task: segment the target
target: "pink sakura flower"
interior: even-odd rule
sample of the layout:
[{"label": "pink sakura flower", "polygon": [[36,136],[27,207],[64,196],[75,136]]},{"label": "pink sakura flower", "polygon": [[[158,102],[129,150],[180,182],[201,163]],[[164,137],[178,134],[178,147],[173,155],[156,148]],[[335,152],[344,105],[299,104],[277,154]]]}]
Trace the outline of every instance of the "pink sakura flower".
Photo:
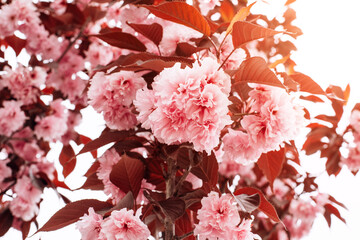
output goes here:
[{"label": "pink sakura flower", "polygon": [[46,141],[54,141],[58,140],[66,133],[67,129],[66,121],[62,118],[57,117],[53,115],[49,115],[51,116],[47,116],[40,120],[38,118],[37,126],[36,124],[34,132],[39,139],[42,138]]},{"label": "pink sakura flower", "polygon": [[234,130],[232,129],[228,129],[228,133],[225,134],[223,138],[223,144],[224,158],[229,159],[233,159],[231,160],[243,165],[247,165],[251,163],[256,162],[262,153],[261,149],[257,148],[256,149],[256,145],[252,144],[251,140],[248,134],[241,131]]},{"label": "pink sakura flower", "polygon": [[349,148],[349,150],[348,157],[342,157],[341,159],[341,163],[342,165],[346,165],[350,171],[358,171],[360,168],[360,143],[357,143],[356,146],[352,147]]},{"label": "pink sakura flower", "polygon": [[202,206],[200,210],[198,210],[198,215],[199,223],[195,224],[194,235],[199,235],[199,239],[201,240],[210,239],[208,240],[224,239],[228,239],[230,233],[237,230],[237,226],[240,222],[240,218],[237,207],[234,203],[232,195],[227,194],[220,197],[217,192],[210,192],[207,197],[204,197],[201,201]]},{"label": "pink sakura flower", "polygon": [[291,213],[294,217],[295,218],[302,219],[308,221],[313,221],[316,217],[317,214],[325,210],[320,206],[316,205],[314,205],[310,202],[300,199],[294,199],[293,201],[292,199],[289,209],[289,213]]},{"label": "pink sakura flower", "polygon": [[7,73],[2,76],[3,80],[3,86],[8,87],[14,97],[21,101],[25,104],[30,104],[34,102],[39,94],[39,89],[41,85],[45,83],[45,78],[46,74],[44,69],[37,67],[32,71],[30,71],[26,68],[20,65],[15,71],[11,70],[7,65],[3,70]]},{"label": "pink sakura flower", "polygon": [[275,179],[273,183],[273,192],[276,197],[280,199],[283,199],[285,195],[289,192],[290,188],[281,180],[279,179]]},{"label": "pink sakura flower", "polygon": [[89,48],[86,52],[86,60],[90,62],[92,68],[96,67],[98,65],[105,65],[109,63],[113,58],[113,55],[112,48],[109,46],[102,45],[100,42],[95,40],[95,41],[90,44]]},{"label": "pink sakura flower", "polygon": [[[176,64],[171,68],[164,69],[154,80],[153,87],[153,94],[149,89],[139,93],[135,102],[136,109],[140,112],[138,120],[142,122],[144,127],[150,127],[158,140],[167,144],[176,144],[184,142],[192,142],[196,151],[201,151],[205,150],[209,153],[219,142],[219,136],[222,129],[227,125],[231,123],[230,117],[227,115],[229,102],[227,98],[230,88],[230,78],[222,70],[217,71],[218,65],[214,59],[208,58],[203,61],[201,66],[195,62],[193,68],[180,69],[180,64]],[[140,98],[148,96],[148,101]]]},{"label": "pink sakura flower", "polygon": [[217,4],[218,6],[220,5],[220,1],[218,0],[199,0],[199,7],[202,15],[206,16],[210,10],[214,9],[214,8]]},{"label": "pink sakura flower", "polygon": [[290,234],[290,239],[299,240],[303,238],[304,236],[308,235],[310,231],[313,224],[313,219],[305,220],[299,220],[296,218],[288,215],[283,218],[283,222],[287,229]]},{"label": "pink sakura flower", "polygon": [[[32,131],[29,127],[26,127],[19,131],[14,134],[13,137],[17,139],[15,140],[11,140],[11,142],[14,152],[26,161],[33,162],[39,161],[38,160],[38,156],[42,155],[43,153],[42,151],[37,144],[33,136],[34,135]],[[25,140],[20,140],[20,139],[24,139]],[[29,140],[32,139],[31,141]]]},{"label": "pink sakura flower", "polygon": [[96,73],[91,81],[91,85],[88,92],[89,102],[97,112],[104,112],[104,118],[110,128],[119,129],[117,130],[129,129],[136,125],[137,122],[136,117],[130,110],[132,103],[135,98],[137,90],[145,86],[145,80],[136,73],[128,71],[123,71],[109,75],[106,75],[101,72]]},{"label": "pink sakura flower", "polygon": [[350,124],[351,126],[354,130],[356,134],[360,134],[360,112],[359,110],[356,110],[352,111],[350,118]]},{"label": "pink sakura flower", "polygon": [[80,231],[82,240],[103,240],[107,239],[100,236],[101,229],[101,225],[103,221],[103,217],[99,214],[95,213],[94,209],[92,207],[88,209],[88,214],[84,214],[84,216],[80,217],[79,221],[76,224],[76,228]]},{"label": "pink sakura flower", "polygon": [[303,109],[299,105],[295,104],[293,100],[283,89],[265,86],[255,86],[256,88],[249,93],[251,106],[250,111],[257,114],[245,116],[241,121],[241,125],[247,132],[249,134],[250,142],[254,147],[264,152],[266,152],[277,149],[282,142],[288,140],[294,139],[305,122]]},{"label": "pink sakura flower", "polygon": [[109,217],[105,219],[101,226],[102,227],[101,231],[107,240],[120,240],[124,239],[131,240],[146,240],[150,236],[150,232],[148,228],[139,218],[141,213],[140,209],[137,211],[135,217],[133,210],[126,210],[124,208],[118,211],[113,211]]},{"label": "pink sakura flower", "polygon": [[80,98],[84,91],[86,87],[86,81],[77,76],[74,79],[69,77],[64,79],[63,83],[60,86],[60,90],[71,102],[75,102],[76,100]]},{"label": "pink sakura flower", "polygon": [[252,220],[247,219],[247,220],[244,219],[239,226],[235,228],[231,233],[230,231],[227,239],[238,240],[253,240],[254,238],[257,239],[262,239],[257,235],[252,233],[251,230],[251,226]]},{"label": "pink sakura flower", "polygon": [[114,204],[115,203],[122,199],[125,195],[126,194],[122,191],[110,181],[110,174],[112,170],[112,168],[116,163],[120,161],[121,158],[114,148],[112,148],[108,150],[98,159],[100,166],[97,171],[97,175],[99,179],[103,182],[104,186],[104,193],[108,195],[110,195],[113,200]]},{"label": "pink sakura flower", "polygon": [[0,135],[10,136],[11,134],[22,127],[26,119],[24,112],[20,109],[21,103],[16,101],[4,101],[3,104],[3,108],[0,108]]},{"label": "pink sakura flower", "polygon": [[24,175],[18,180],[14,188],[14,190],[17,195],[17,197],[11,201],[10,205],[10,209],[12,213],[15,217],[21,218],[25,221],[30,221],[34,216],[38,214],[39,210],[38,203],[41,197],[42,191],[33,185],[30,178]]}]

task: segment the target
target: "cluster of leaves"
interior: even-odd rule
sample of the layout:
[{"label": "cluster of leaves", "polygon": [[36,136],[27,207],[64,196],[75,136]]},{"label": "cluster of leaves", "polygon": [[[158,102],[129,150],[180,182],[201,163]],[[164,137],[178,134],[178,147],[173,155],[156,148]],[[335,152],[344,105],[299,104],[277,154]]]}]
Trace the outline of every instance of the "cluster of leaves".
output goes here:
[{"label": "cluster of leaves", "polygon": [[[111,28],[103,24],[102,30],[97,34],[84,34],[86,26],[103,18],[106,13],[98,4],[114,4],[114,0],[94,0],[82,10],[74,3],[66,3],[66,11],[60,15],[51,10],[50,3],[40,1],[36,4],[43,25],[49,33],[69,40],[69,45],[60,58],[49,63],[41,60],[33,55],[29,63],[30,67],[40,66],[54,68],[75,44],[80,56],[84,55],[94,37],[114,47],[131,50],[131,53],[122,56],[105,66],[98,66],[93,70],[114,73],[122,70],[135,71],[149,71],[144,77],[149,87],[159,72],[180,62],[183,66],[192,66],[195,60],[192,56],[202,51],[215,51],[218,56],[221,43],[214,42],[213,34],[224,32],[232,38],[234,49],[243,48],[248,55],[238,69],[227,70],[232,80],[232,94],[241,98],[230,97],[232,104],[229,109],[235,124],[240,122],[243,111],[243,106],[251,89],[247,83],[264,84],[282,88],[289,92],[299,91],[303,99],[315,102],[323,102],[322,98],[329,98],[334,109],[335,116],[318,115],[315,122],[308,125],[311,130],[303,146],[303,150],[309,155],[321,150],[321,156],[328,159],[326,166],[329,174],[337,175],[342,168],[339,164],[341,154],[339,150],[344,140],[343,135],[338,133],[337,128],[349,95],[349,87],[344,91],[338,87],[332,86],[325,91],[314,81],[304,74],[294,71],[295,62],[289,56],[296,48],[291,41],[273,37],[279,33],[289,34],[294,40],[302,31],[291,23],[296,18],[294,10],[289,7],[283,15],[284,20],[270,19],[263,15],[250,14],[252,5],[240,0],[236,4],[228,0],[223,1],[205,16],[201,15],[196,4],[190,5],[184,2],[173,2],[152,0],[124,1],[123,6],[130,4],[145,8],[157,17],[183,25],[202,33],[203,37],[191,40],[191,44],[187,42],[178,42],[174,56],[162,56],[159,47],[163,34],[163,27],[158,23],[146,24],[127,23],[131,28],[148,39],[158,47],[159,55],[149,53],[145,45],[134,35],[125,32],[120,28]],[[106,128],[97,139],[92,140],[87,137],[77,133],[71,138],[76,144],[85,144],[77,155],[70,144],[64,144],[58,162],[63,166],[62,175],[66,178],[74,169],[77,163],[76,156],[89,152],[97,159],[97,149],[111,143],[121,159],[113,168],[110,175],[110,181],[127,195],[115,205],[109,201],[104,202],[93,199],[86,199],[74,202],[61,195],[67,205],[56,213],[39,231],[53,231],[78,221],[80,217],[87,213],[89,207],[106,217],[114,210],[125,208],[135,210],[143,206],[141,219],[146,223],[153,236],[165,230],[164,223],[167,218],[175,225],[175,236],[179,239],[196,239],[192,232],[198,221],[196,215],[201,206],[201,199],[211,191],[222,193],[231,193],[229,186],[236,188],[233,193],[241,206],[242,217],[248,218],[251,214],[255,216],[252,231],[265,239],[277,239],[277,230],[282,229],[275,226],[288,212],[291,201],[306,193],[317,193],[316,177],[299,173],[297,169],[300,165],[298,149],[293,141],[285,142],[280,150],[264,153],[251,170],[255,178],[242,177],[238,183],[234,177],[228,178],[218,173],[219,164],[214,153],[196,152],[189,143],[169,146],[142,136],[146,131],[139,126],[128,131],[117,131]],[[49,108],[39,97],[36,102],[22,109],[28,117],[25,125],[33,129],[36,124],[36,116],[48,114]],[[100,164],[96,159],[85,175],[86,181],[79,189],[102,191],[104,186],[97,173]],[[63,182],[57,179],[59,173],[55,171],[55,178],[51,181],[46,174],[35,176],[33,180],[43,187],[71,189]],[[0,40],[0,45],[6,48],[11,47],[17,55],[26,47],[26,40],[14,35]],[[8,208],[2,207],[0,214],[0,236],[4,235],[12,225],[13,217]],[[281,200],[272,191],[275,179],[285,182],[292,182],[296,187],[291,187]],[[343,220],[335,205],[344,206],[331,197],[330,202],[325,205],[325,216],[330,225],[332,214]],[[17,172],[25,162],[20,156],[14,154],[10,156],[13,175],[8,181],[16,183]],[[55,99],[67,99],[61,92],[51,87],[42,88],[41,96],[48,95]],[[257,50],[265,54],[267,59],[251,56],[247,43],[261,39],[256,45]],[[187,178],[190,173],[203,181],[202,187],[194,188]],[[49,142],[40,139],[36,142],[45,155],[50,151]],[[14,98],[8,89],[4,88],[0,95],[0,103]],[[36,223],[36,217],[29,222],[23,222],[21,229],[25,239],[32,221]],[[0,136],[0,147],[4,148],[10,146],[11,138]],[[141,190],[149,202],[145,205],[135,201]],[[141,189],[141,183],[143,179],[155,186],[155,190]],[[73,112],[78,114],[87,105],[77,104]],[[146,150],[146,157],[136,152],[140,148]],[[9,65],[5,60],[0,63],[0,70]],[[278,66],[285,66],[286,72],[277,72]],[[0,50],[0,58],[4,58],[4,52]],[[262,218],[260,212],[264,213],[268,218]],[[220,13],[219,19],[212,16]],[[299,188],[303,188],[302,192],[295,192]],[[1,192],[1,197],[9,190]],[[266,26],[258,24],[265,22]],[[87,74],[94,74],[83,70]]]}]

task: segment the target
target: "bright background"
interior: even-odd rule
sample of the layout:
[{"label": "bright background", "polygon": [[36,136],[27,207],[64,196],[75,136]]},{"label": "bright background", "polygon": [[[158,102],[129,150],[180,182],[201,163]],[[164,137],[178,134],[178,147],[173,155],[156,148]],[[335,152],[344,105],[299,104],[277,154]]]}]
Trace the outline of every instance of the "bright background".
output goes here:
[{"label": "bright background", "polygon": [[[344,114],[348,114],[355,102],[360,102],[360,77],[358,71],[360,67],[360,13],[360,2],[356,0],[318,0],[314,1],[304,0],[298,0],[291,5],[297,12],[297,19],[294,24],[302,29],[304,34],[297,39],[295,44],[299,50],[291,56],[298,65],[295,69],[310,76],[325,89],[329,84],[338,85],[343,88],[350,82],[351,94],[348,109]],[[331,229],[329,229],[324,218],[320,216],[316,219],[312,231],[304,240],[312,240],[325,239],[329,240],[348,239],[360,239],[360,182],[360,174],[353,176],[345,167],[337,177],[328,177],[324,170],[325,160],[314,157],[306,158],[302,163],[306,170],[316,174],[322,174],[318,182],[321,192],[329,193],[348,207],[348,211],[340,209],[342,215],[347,221],[347,226],[333,216]],[[40,238],[46,240],[80,239],[80,235],[73,225],[58,231],[38,234],[29,239],[34,240]],[[45,193],[50,198],[42,203],[39,225],[42,226],[56,210],[53,206],[63,206],[61,202],[53,191],[49,190]],[[79,182],[77,178],[82,175],[90,163],[85,159],[90,157],[85,154],[78,162],[83,162],[67,180],[70,186],[79,187],[83,180]],[[281,12],[281,8],[286,0],[271,0],[271,6],[260,1],[253,7],[260,12],[268,11],[274,15]],[[91,116],[92,122],[82,126],[78,131],[93,138],[98,135],[89,129],[98,129],[103,127],[101,119],[94,119],[92,113],[88,112]],[[82,191],[71,199],[92,198],[99,196],[89,191]],[[1,239],[21,239],[20,233],[14,230]],[[56,159],[56,153],[49,158]]]}]

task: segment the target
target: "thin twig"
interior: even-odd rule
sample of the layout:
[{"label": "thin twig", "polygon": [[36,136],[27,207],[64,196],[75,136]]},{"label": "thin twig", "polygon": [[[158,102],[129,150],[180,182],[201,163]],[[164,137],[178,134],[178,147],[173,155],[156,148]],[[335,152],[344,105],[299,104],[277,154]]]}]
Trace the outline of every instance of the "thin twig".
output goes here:
[{"label": "thin twig", "polygon": [[231,52],[222,63],[218,69],[218,71],[222,68],[225,63],[234,52],[236,49],[235,47]]}]

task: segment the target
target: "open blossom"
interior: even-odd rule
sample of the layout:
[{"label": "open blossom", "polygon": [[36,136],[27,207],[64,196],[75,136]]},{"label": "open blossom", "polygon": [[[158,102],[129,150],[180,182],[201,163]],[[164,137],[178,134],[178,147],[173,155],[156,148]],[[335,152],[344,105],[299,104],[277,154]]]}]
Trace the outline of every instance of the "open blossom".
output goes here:
[{"label": "open blossom", "polygon": [[105,238],[100,237],[101,225],[103,221],[103,217],[99,214],[95,213],[94,209],[92,207],[88,209],[88,214],[84,214],[84,216],[80,217],[79,221],[76,224],[76,228],[80,231],[82,240],[105,240]]},{"label": "open blossom", "polygon": [[8,184],[3,182],[4,180],[12,175],[12,171],[10,167],[7,166],[7,164],[9,161],[9,159],[5,159],[7,160],[0,160],[0,191],[4,190],[7,186]]},{"label": "open blossom", "polygon": [[356,110],[352,111],[350,118],[350,124],[354,130],[355,131],[354,135],[360,135],[360,112],[359,110]]},{"label": "open blossom", "polygon": [[207,197],[204,197],[201,201],[202,206],[200,210],[198,210],[198,215],[199,223],[195,225],[194,235],[199,235],[199,239],[201,240],[210,239],[208,240],[224,239],[222,240],[229,239],[230,235],[229,234],[236,230],[236,228],[240,221],[240,218],[237,207],[234,203],[232,196],[228,194],[220,196],[217,192],[210,192]]},{"label": "open blossom", "polygon": [[229,129],[227,134],[224,135],[223,140],[223,144],[224,158],[231,159],[236,162],[245,165],[247,165],[258,160],[258,159],[262,153],[261,149],[257,148],[251,141],[248,134],[240,131]]},{"label": "open blossom", "polygon": [[105,121],[110,128],[121,130],[127,130],[135,126],[137,122],[136,117],[131,111],[131,105],[136,95],[137,90],[145,86],[145,82],[143,78],[136,73],[128,71],[123,71],[109,75],[105,75],[102,71],[95,74],[91,81],[91,85],[88,92],[89,102],[97,112],[103,112]]},{"label": "open blossom", "polygon": [[293,100],[283,89],[266,86],[255,86],[256,88],[249,93],[251,105],[251,112],[257,113],[255,114],[245,116],[241,121],[242,127],[246,130],[249,135],[250,144],[255,148],[265,152],[277,149],[283,141],[294,139],[305,122],[304,116],[304,112],[300,106],[295,104]]},{"label": "open blossom", "polygon": [[21,101],[25,104],[30,104],[34,102],[39,94],[39,89],[41,85],[45,83],[46,71],[42,68],[36,67],[31,71],[21,65],[19,65],[14,71],[10,68],[6,66],[4,70],[7,74],[2,75],[3,81],[3,86],[8,87],[14,97]]},{"label": "open blossom", "polygon": [[23,125],[25,121],[26,117],[23,111],[20,109],[21,103],[14,101],[4,101],[3,104],[3,108],[0,108],[0,135],[10,136],[13,132],[21,128]]},{"label": "open blossom", "polygon": [[199,0],[199,7],[202,15],[206,16],[210,10],[215,9],[213,8],[217,5],[220,5],[220,1],[218,0]]},{"label": "open blossom", "polygon": [[244,219],[239,226],[234,229],[229,235],[229,240],[253,240],[254,238],[257,239],[262,239],[257,235],[252,233],[251,230],[251,226],[252,220],[248,219]]},{"label": "open blossom", "polygon": [[[200,151],[206,150],[209,153],[213,148],[219,144],[219,138],[221,130],[227,125],[231,123],[227,107],[230,103],[227,97],[230,91],[230,78],[222,70],[216,71],[219,66],[215,60],[211,58],[206,58],[199,66],[196,62],[192,68],[181,69],[180,64],[176,64],[172,67],[163,70],[154,80],[152,91],[146,89],[137,94],[137,98],[134,103],[139,113],[140,111],[138,120],[142,122],[144,127],[150,127],[158,140],[167,144],[177,144],[185,142],[193,143],[195,150]],[[148,100],[140,99],[149,96]]]},{"label": "open blossom", "polygon": [[314,220],[316,217],[317,213],[323,211],[322,207],[318,205],[314,205],[310,202],[300,199],[294,199],[293,201],[292,199],[289,209],[289,213],[293,214],[294,217],[306,220]]},{"label": "open blossom", "polygon": [[348,157],[342,157],[341,159],[341,163],[342,165],[346,165],[350,171],[356,171],[360,170],[360,143],[357,143],[355,147],[350,147],[349,150]]},{"label": "open blossom", "polygon": [[126,210],[124,208],[118,211],[112,211],[111,215],[101,224],[102,229],[101,231],[107,240],[121,240],[125,239],[130,240],[146,240],[150,236],[150,232],[148,228],[139,218],[141,213],[140,209],[137,211],[135,217],[133,210]]}]

